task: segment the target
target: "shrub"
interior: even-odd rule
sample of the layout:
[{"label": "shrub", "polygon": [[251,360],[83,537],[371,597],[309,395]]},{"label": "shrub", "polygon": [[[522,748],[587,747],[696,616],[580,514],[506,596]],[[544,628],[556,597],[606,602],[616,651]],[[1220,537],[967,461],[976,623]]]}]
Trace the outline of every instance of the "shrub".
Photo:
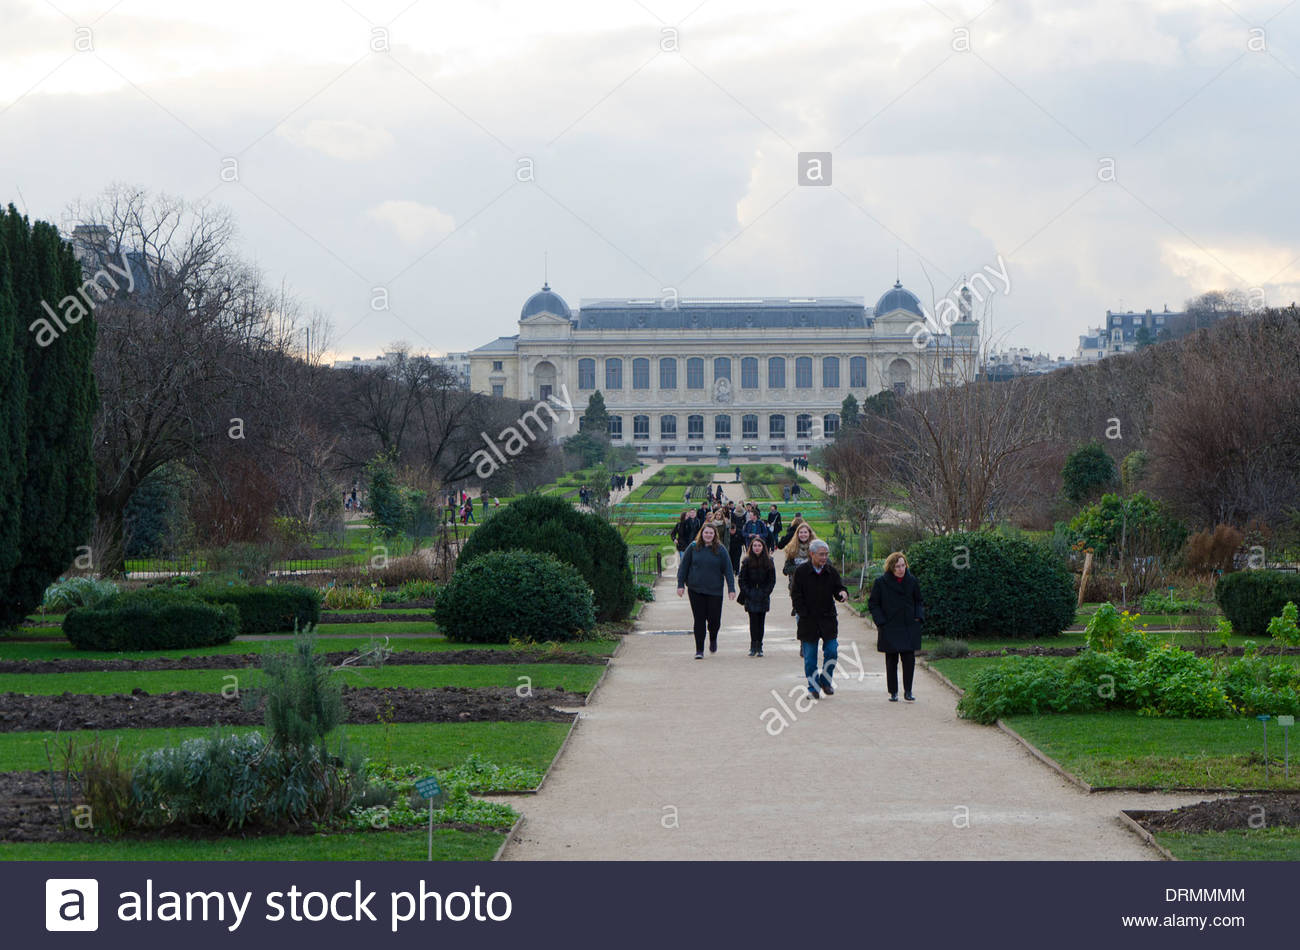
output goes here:
[{"label": "shrub", "polygon": [[520,550],[487,552],[458,568],[447,585],[439,591],[433,613],[438,625],[450,640],[466,642],[505,642],[513,637],[526,641],[570,640],[596,623],[592,592],[577,569],[548,554]]},{"label": "shrub", "polygon": [[[1132,658],[1115,653],[1100,652],[1089,649],[1065,663],[1065,676],[1077,685],[1075,694],[1083,707],[1090,708],[1128,708],[1134,704],[1138,663]],[[1086,687],[1088,697],[1085,703],[1083,691],[1077,687]]]},{"label": "shrub", "polygon": [[209,603],[234,605],[239,611],[239,632],[245,634],[291,632],[300,627],[320,622],[321,596],[318,590],[297,585],[276,585],[272,586],[240,586],[200,588],[196,591],[201,599]]},{"label": "shrub", "polygon": [[1195,614],[1207,612],[1208,605],[1196,599],[1179,599],[1170,595],[1167,590],[1151,590],[1142,596],[1140,603],[1143,611],[1152,614]]},{"label": "shrub", "polygon": [[1171,555],[1182,546],[1187,535],[1186,527],[1167,513],[1164,504],[1140,491],[1126,498],[1110,493],[1103,495],[1099,501],[1082,509],[1069,524],[1078,547],[1094,551],[1099,557],[1118,556],[1122,545],[1127,556]]},{"label": "shrub", "polygon": [[1160,644],[1149,652],[1138,668],[1134,683],[1134,700],[1141,714],[1174,718],[1214,718],[1229,715],[1231,711],[1223,686],[1216,679],[1213,662],[1169,644]]},{"label": "shrub", "polygon": [[1068,712],[1087,707],[1092,701],[1088,684],[1069,680],[1064,665],[1045,657],[1029,656],[1013,656],[978,673],[958,703],[958,711],[962,716],[988,725],[1003,717],[1015,714],[1050,712]]},{"label": "shrub", "polygon": [[1300,575],[1264,570],[1247,570],[1224,575],[1218,582],[1215,594],[1217,602],[1237,634],[1245,636],[1264,636],[1269,634],[1270,619],[1281,615],[1287,601],[1300,602]]},{"label": "shrub", "polygon": [[78,649],[104,651],[127,651],[189,648],[227,643],[235,637],[239,628],[239,612],[234,605],[209,604],[188,593],[157,590],[141,590],[117,595],[97,607],[75,608],[67,614],[63,626],[64,634]]},{"label": "shrub", "polygon": [[616,527],[597,515],[579,511],[562,499],[538,495],[526,495],[500,511],[473,532],[465,544],[457,561],[458,571],[475,559],[491,551],[524,550],[550,554],[575,567],[594,593],[597,620],[624,620],[634,604],[635,590],[626,543]]},{"label": "shrub", "polygon": [[955,658],[966,657],[970,651],[969,645],[965,641],[959,640],[945,639],[929,651],[929,656],[934,659]]},{"label": "shrub", "polygon": [[1088,649],[1094,652],[1116,651],[1121,656],[1141,660],[1156,643],[1155,639],[1146,633],[1146,626],[1136,623],[1142,615],[1118,610],[1109,601],[1099,606],[1085,627],[1085,638]]},{"label": "shrub", "polygon": [[1076,504],[1092,500],[1117,481],[1117,471],[1114,461],[1099,442],[1094,441],[1078,448],[1069,455],[1062,472],[1064,492],[1067,498]]},{"label": "shrub", "polygon": [[1272,638],[1291,646],[1300,646],[1300,629],[1297,625],[1298,610],[1295,602],[1288,602],[1283,608],[1280,615],[1271,619],[1268,626],[1267,631]]},{"label": "shrub", "polygon": [[119,586],[111,581],[85,576],[75,576],[55,582],[46,589],[43,599],[43,609],[50,611],[66,610],[78,607],[96,607],[120,592]]},{"label": "shrub", "polygon": [[1218,524],[1212,531],[1206,530],[1191,535],[1188,539],[1185,550],[1184,557],[1187,568],[1193,571],[1203,572],[1232,570],[1234,556],[1243,543],[1244,537],[1243,533],[1232,525]]},{"label": "shrub", "polygon": [[1246,715],[1273,714],[1300,714],[1300,669],[1280,658],[1259,656],[1254,650],[1229,664],[1222,677],[1223,688],[1234,708]]},{"label": "shrub", "polygon": [[1075,619],[1075,599],[1072,577],[1044,548],[1034,543],[984,532],[967,532],[931,538],[912,545],[907,552],[909,565],[920,582],[925,604],[925,634],[953,638],[1005,637],[1022,638],[1056,636]]},{"label": "shrub", "polygon": [[329,587],[324,596],[324,606],[330,609],[370,609],[380,606],[383,597],[375,587],[350,586]]},{"label": "shrub", "polygon": [[399,602],[432,599],[436,596],[439,586],[430,580],[409,580],[401,585],[399,592]]}]

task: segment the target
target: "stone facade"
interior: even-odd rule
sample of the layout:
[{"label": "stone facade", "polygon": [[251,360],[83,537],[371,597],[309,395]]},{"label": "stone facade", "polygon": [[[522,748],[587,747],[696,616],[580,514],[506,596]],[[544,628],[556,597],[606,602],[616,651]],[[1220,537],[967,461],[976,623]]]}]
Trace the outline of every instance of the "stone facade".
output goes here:
[{"label": "stone facade", "polygon": [[[576,314],[548,285],[524,303],[516,335],[500,338],[470,352],[472,390],[530,402],[568,394],[579,414],[594,391],[600,390],[611,416],[611,441],[652,457],[712,456],[725,444],[733,456],[787,455],[805,452],[834,434],[843,398],[851,392],[860,400],[883,389],[922,388],[938,374],[945,378],[974,377],[978,322],[959,320],[946,334],[922,335],[917,332],[924,314],[916,297],[896,283],[875,308],[866,308],[861,298],[680,299],[666,306],[659,300],[583,300]],[[575,423],[558,429],[557,438],[574,433]]]}]

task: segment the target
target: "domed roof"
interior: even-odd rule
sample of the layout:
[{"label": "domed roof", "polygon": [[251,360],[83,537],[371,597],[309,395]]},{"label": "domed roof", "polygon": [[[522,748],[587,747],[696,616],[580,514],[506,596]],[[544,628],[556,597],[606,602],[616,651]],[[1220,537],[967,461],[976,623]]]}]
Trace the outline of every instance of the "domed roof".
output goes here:
[{"label": "domed roof", "polygon": [[571,319],[571,310],[562,297],[551,290],[548,283],[544,283],[542,290],[534,294],[525,302],[521,312],[521,320],[531,317],[544,312]]},{"label": "domed roof", "polygon": [[924,315],[918,296],[902,287],[901,282],[896,281],[895,285],[881,297],[876,305],[874,312],[875,316],[881,316],[897,310],[903,310],[923,319]]}]

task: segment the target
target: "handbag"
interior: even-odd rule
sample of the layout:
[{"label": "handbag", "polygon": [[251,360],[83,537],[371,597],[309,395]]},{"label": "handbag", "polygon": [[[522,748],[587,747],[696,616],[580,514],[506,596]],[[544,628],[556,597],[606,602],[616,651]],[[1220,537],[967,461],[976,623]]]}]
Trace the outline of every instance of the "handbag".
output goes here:
[{"label": "handbag", "polygon": [[745,591],[742,587],[738,593],[736,597],[736,603],[741,606],[744,606],[746,602],[746,596]]}]

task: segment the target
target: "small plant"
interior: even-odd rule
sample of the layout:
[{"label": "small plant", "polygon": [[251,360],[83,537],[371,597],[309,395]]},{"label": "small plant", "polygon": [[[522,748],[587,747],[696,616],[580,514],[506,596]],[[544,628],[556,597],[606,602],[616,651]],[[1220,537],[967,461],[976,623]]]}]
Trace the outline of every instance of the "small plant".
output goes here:
[{"label": "small plant", "polygon": [[641,584],[636,585],[636,598],[640,601],[649,602],[654,600],[654,592],[652,586]]},{"label": "small plant", "polygon": [[1280,615],[1271,619],[1267,628],[1268,634],[1273,638],[1290,646],[1300,646],[1300,629],[1297,625],[1297,605],[1293,602],[1287,602],[1283,608]]},{"label": "small plant", "polygon": [[1220,617],[1217,625],[1216,634],[1219,643],[1225,650],[1229,647],[1230,639],[1234,634],[1234,630],[1231,622],[1225,617]]},{"label": "small plant", "polygon": [[75,576],[60,580],[47,588],[44,595],[42,606],[43,611],[55,611],[66,610],[78,607],[97,607],[120,592],[118,585],[111,581],[85,576]]},{"label": "small plant", "polygon": [[372,584],[369,588],[356,585],[330,587],[327,591],[324,598],[324,606],[330,609],[372,609],[378,607],[382,602],[382,598],[377,586]]},{"label": "small plant", "polygon": [[933,648],[929,652],[930,657],[935,659],[958,658],[963,658],[969,655],[970,651],[969,645],[965,640],[943,639]]},{"label": "small plant", "polygon": [[436,597],[439,585],[430,580],[411,579],[403,583],[399,589],[400,601],[430,600]]}]

